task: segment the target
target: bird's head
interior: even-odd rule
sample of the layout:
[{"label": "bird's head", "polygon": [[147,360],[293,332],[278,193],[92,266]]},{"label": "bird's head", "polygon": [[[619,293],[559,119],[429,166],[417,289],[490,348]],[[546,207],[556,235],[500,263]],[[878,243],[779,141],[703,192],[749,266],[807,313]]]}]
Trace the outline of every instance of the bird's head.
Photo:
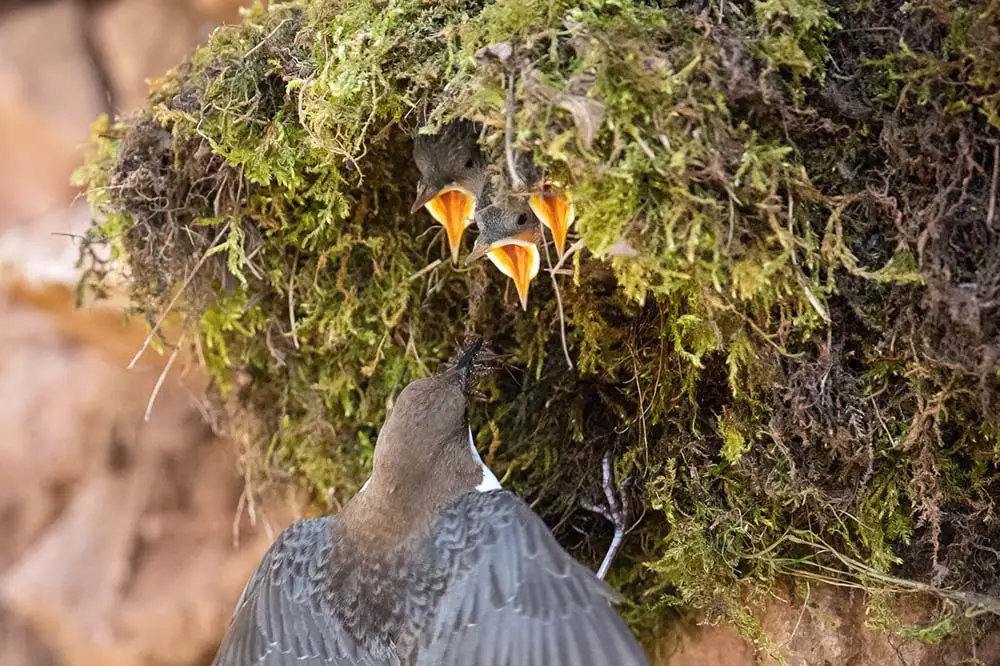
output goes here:
[{"label": "bird's head", "polygon": [[538,244],[540,237],[540,226],[538,221],[532,214],[492,204],[477,211],[475,219],[479,232],[474,248],[467,259],[467,264],[486,256],[503,273],[513,280],[523,308],[527,309],[527,299],[531,281],[537,276],[540,268],[540,255]]},{"label": "bird's head", "polygon": [[418,135],[414,142],[413,158],[421,175],[411,213],[415,213],[424,206],[446,230],[453,257],[456,262],[460,240],[465,228],[471,224],[476,201],[482,192],[487,179],[486,163],[477,143],[477,133],[475,124],[463,120],[446,124],[437,135]]},{"label": "bird's head", "polygon": [[379,441],[385,436],[401,433],[411,433],[416,422],[421,424],[420,432],[432,433],[441,428],[447,430],[466,425],[466,410],[468,397],[480,395],[476,390],[477,382],[496,368],[499,357],[491,351],[485,341],[479,337],[469,337],[454,357],[437,373],[429,377],[412,381],[399,394],[380,434]]},{"label": "bird's head", "polygon": [[469,452],[468,398],[476,394],[475,387],[478,380],[495,369],[498,357],[489,350],[482,339],[473,339],[466,342],[455,358],[434,375],[411,382],[401,391],[380,431],[375,449],[373,480],[391,486],[404,482],[411,488],[419,488],[425,483],[430,485],[434,493],[470,489],[481,481],[482,471]]},{"label": "bird's head", "polygon": [[443,190],[452,186],[466,191],[477,197],[483,186],[486,174],[486,162],[477,142],[478,133],[476,124],[461,119],[443,126],[437,134],[422,134],[417,136],[414,142],[413,157],[421,176],[418,186],[418,195],[410,211],[415,212]]}]

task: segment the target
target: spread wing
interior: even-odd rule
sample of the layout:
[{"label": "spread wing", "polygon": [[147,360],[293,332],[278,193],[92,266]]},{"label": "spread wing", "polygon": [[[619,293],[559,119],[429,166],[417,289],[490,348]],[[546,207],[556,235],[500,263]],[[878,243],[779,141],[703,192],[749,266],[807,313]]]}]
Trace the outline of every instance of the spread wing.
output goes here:
[{"label": "spread wing", "polygon": [[640,646],[612,606],[617,594],[562,549],[544,523],[519,498],[503,490],[476,494],[460,501],[459,510],[447,512],[438,530],[438,548],[456,553],[452,573],[429,634],[419,655],[418,666],[647,666],[648,662]]},{"label": "spread wing", "polygon": [[332,517],[299,521],[287,528],[270,548],[245,588],[235,609],[228,631],[213,662],[213,666],[376,666],[383,663],[372,660],[339,625],[326,584],[333,547],[331,536]]}]

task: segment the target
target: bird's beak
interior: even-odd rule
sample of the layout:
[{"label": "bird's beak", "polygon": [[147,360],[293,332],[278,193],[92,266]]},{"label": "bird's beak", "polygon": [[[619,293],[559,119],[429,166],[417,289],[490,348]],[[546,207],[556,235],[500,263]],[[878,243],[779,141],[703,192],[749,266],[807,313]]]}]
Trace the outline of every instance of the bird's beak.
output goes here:
[{"label": "bird's beak", "polygon": [[422,206],[426,207],[434,219],[443,226],[446,232],[453,262],[457,263],[462,238],[465,228],[472,223],[475,206],[475,198],[466,191],[453,187],[449,187],[434,193],[427,193],[421,183],[412,211],[416,211]]},{"label": "bird's beak", "polygon": [[420,182],[417,187],[417,195],[415,200],[411,207],[411,215],[416,213],[419,209],[423,207],[432,199],[436,196],[437,192],[430,192],[424,183]]},{"label": "bird's beak", "polygon": [[494,244],[486,250],[486,254],[492,263],[503,273],[513,280],[523,309],[526,310],[530,283],[538,274],[540,267],[540,252],[535,242],[520,238],[511,238]]},{"label": "bird's beak", "polygon": [[466,259],[465,264],[469,265],[485,256],[491,249],[490,245],[482,243],[477,240],[474,245],[472,250]]},{"label": "bird's beak", "polygon": [[530,200],[530,205],[533,212],[544,225],[550,229],[560,260],[565,253],[566,241],[569,228],[575,220],[575,208],[567,193],[547,192],[531,195]]}]

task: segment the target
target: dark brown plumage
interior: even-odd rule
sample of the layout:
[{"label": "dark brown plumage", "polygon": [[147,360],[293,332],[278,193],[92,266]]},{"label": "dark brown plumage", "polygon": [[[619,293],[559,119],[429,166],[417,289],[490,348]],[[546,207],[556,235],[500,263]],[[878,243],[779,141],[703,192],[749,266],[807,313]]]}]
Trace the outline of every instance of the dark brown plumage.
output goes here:
[{"label": "dark brown plumage", "polygon": [[413,158],[421,174],[417,187],[417,194],[411,209],[411,214],[424,207],[445,230],[453,261],[457,262],[461,241],[465,228],[470,225],[479,198],[488,179],[486,162],[477,142],[478,127],[469,121],[459,120],[443,126],[437,134],[417,136],[414,141]]},{"label": "dark brown plumage", "polygon": [[527,301],[531,282],[538,274],[541,262],[538,244],[540,237],[540,222],[529,212],[506,208],[491,203],[477,211],[475,219],[479,233],[473,249],[465,263],[470,263],[486,256],[503,273],[513,280],[523,309],[527,309]]},{"label": "dark brown plumage", "polygon": [[617,595],[562,549],[541,520],[517,497],[499,487],[477,458],[466,419],[466,397],[490,355],[474,344],[442,373],[410,384],[402,391],[377,440],[372,478],[338,515],[293,523],[273,544],[241,596],[227,634],[213,663],[217,666],[552,666],[640,666],[647,663],[638,644],[611,606]]}]

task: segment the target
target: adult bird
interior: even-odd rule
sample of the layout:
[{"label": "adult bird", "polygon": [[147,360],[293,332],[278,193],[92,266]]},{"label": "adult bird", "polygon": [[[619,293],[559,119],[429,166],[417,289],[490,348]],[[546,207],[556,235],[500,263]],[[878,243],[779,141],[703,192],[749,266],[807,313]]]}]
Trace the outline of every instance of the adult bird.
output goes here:
[{"label": "adult bird", "polygon": [[413,158],[421,175],[417,188],[417,195],[411,209],[411,215],[424,206],[435,220],[445,228],[453,262],[457,263],[462,237],[466,227],[472,224],[477,201],[488,178],[486,161],[477,143],[478,125],[466,120],[459,120],[444,125],[438,133],[433,135],[419,135],[414,139]]},{"label": "adult bird", "polygon": [[455,362],[432,377],[412,382],[400,394],[377,439],[371,478],[338,515],[299,521],[286,529],[271,547],[244,590],[213,665],[217,666],[640,666],[649,664],[636,641],[612,606],[617,594],[560,547],[540,518],[521,500],[502,488],[476,452],[466,414],[467,398],[492,358],[479,341],[466,347]]}]

